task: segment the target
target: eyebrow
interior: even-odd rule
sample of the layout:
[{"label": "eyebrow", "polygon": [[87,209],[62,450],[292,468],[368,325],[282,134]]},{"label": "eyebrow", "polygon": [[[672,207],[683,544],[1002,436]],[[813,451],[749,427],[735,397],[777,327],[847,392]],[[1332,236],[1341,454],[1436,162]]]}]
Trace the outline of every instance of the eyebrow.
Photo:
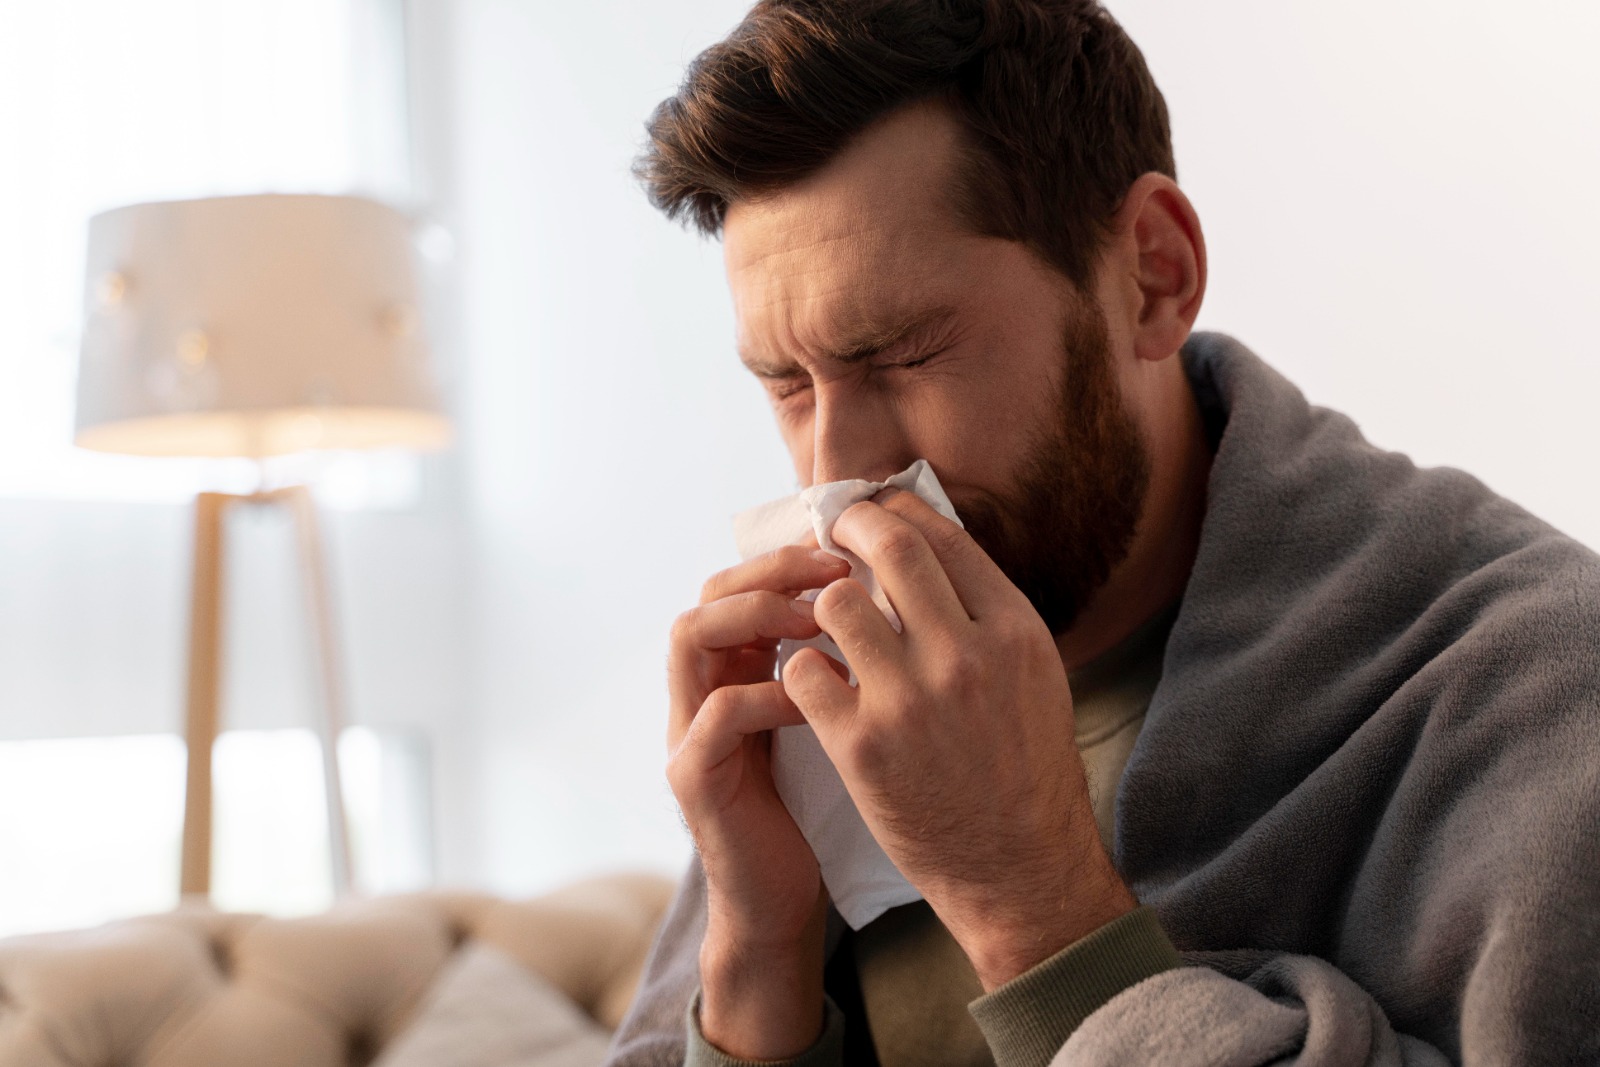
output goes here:
[{"label": "eyebrow", "polygon": [[[842,345],[825,353],[830,360],[844,366],[857,364],[912,341],[922,340],[948,326],[956,316],[955,307],[940,305],[879,324],[869,324],[857,327],[849,334]],[[756,377],[774,379],[790,377],[800,372],[799,366],[791,361],[767,362],[741,349],[739,355],[742,362]]]}]

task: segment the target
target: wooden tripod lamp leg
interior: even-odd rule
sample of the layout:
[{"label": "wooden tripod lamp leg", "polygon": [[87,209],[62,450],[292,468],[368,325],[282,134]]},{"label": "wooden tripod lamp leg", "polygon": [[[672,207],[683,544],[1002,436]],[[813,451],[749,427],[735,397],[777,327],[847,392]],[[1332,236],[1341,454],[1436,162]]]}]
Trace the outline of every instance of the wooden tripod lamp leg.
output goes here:
[{"label": "wooden tripod lamp leg", "polygon": [[338,744],[345,721],[343,686],[326,562],[313,497],[305,486],[293,486],[279,491],[293,514],[312,630],[317,669],[321,682],[320,721],[328,828],[334,892],[339,899],[352,893],[355,880],[338,757]]},{"label": "wooden tripod lamp leg", "polygon": [[224,578],[223,520],[231,497],[217,493],[201,493],[196,499],[193,574],[185,732],[187,751],[187,776],[181,859],[181,893],[209,897],[212,853],[212,754],[219,727],[222,635],[222,594]]}]

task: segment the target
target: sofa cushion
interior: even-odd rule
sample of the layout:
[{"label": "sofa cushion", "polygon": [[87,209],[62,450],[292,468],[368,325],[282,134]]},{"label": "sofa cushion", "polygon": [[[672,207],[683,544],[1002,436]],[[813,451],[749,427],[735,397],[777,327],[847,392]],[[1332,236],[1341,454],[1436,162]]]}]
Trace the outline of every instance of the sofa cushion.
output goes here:
[{"label": "sofa cushion", "polygon": [[414,1025],[441,973],[474,947],[490,947],[537,982],[557,990],[604,1032],[617,1025],[632,996],[656,926],[672,894],[673,882],[655,875],[610,875],[526,901],[504,901],[484,894],[440,891],[346,902],[321,915],[287,919],[227,914],[196,904],[95,929],[0,939],[0,1067],[216,1067],[365,1067]]},{"label": "sofa cushion", "polygon": [[575,1004],[572,999],[495,947],[477,942],[457,953],[439,976],[410,1025],[390,1045],[373,1067],[597,1067],[603,1060],[611,1035]]}]

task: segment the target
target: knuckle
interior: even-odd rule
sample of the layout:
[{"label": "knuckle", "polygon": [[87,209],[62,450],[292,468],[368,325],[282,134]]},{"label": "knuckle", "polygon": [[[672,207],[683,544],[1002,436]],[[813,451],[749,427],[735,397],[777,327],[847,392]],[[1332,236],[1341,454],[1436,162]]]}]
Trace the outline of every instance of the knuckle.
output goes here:
[{"label": "knuckle", "polygon": [[681,744],[669,754],[666,766],[666,777],[670,788],[676,796],[681,796],[687,783],[683,756],[684,746]]},{"label": "knuckle", "polygon": [[686,816],[697,798],[700,781],[699,774],[686,743],[669,757],[666,769],[666,777],[669,788],[683,809]]},{"label": "knuckle", "polygon": [[813,644],[797,650],[790,658],[779,681],[779,690],[784,700],[798,710],[803,700],[809,702],[812,698],[825,695],[829,692],[830,676],[845,680],[849,669],[844,663],[846,656],[841,652],[830,654]]},{"label": "knuckle", "polygon": [[891,762],[895,747],[892,733],[886,730],[864,729],[857,733],[850,746],[850,760],[857,772],[871,779],[877,779],[885,773]]},{"label": "knuckle", "polygon": [[838,618],[847,608],[854,598],[854,588],[860,588],[854,579],[840,579],[823,588],[814,601],[814,610]]},{"label": "knuckle", "polygon": [[730,602],[744,621],[744,625],[751,634],[765,637],[779,636],[799,618],[787,605],[789,598],[778,592],[758,590],[739,595]]},{"label": "knuckle", "polygon": [[746,595],[747,602],[763,616],[770,616],[776,619],[784,619],[783,613],[792,613],[788,606],[788,602],[791,598],[779,592],[761,590],[752,592]]},{"label": "knuckle", "polygon": [[1017,640],[1032,643],[1044,642],[1053,644],[1048,629],[1041,616],[1028,604],[1024,604],[1021,609],[1007,616],[1010,623],[1011,632]]},{"label": "knuckle", "polygon": [[934,670],[945,687],[960,687],[970,684],[982,671],[985,659],[980,650],[972,642],[960,641],[951,644],[938,659]]},{"label": "knuckle", "polygon": [[708,744],[708,734],[715,731],[719,718],[718,706],[712,706],[713,702],[709,697],[693,720],[689,725],[678,744],[669,755],[669,774],[675,769],[678,777],[683,778],[693,773],[691,769],[695,762],[694,754]]},{"label": "knuckle", "polygon": [[892,566],[909,564],[918,558],[922,544],[919,534],[912,528],[901,525],[884,532],[877,540],[875,547],[877,554],[883,562]]},{"label": "knuckle", "polygon": [[961,549],[960,540],[966,535],[960,528],[950,529],[943,526],[938,526],[924,534],[926,540],[934,550],[936,555],[943,557],[955,555]]},{"label": "knuckle", "polygon": [[1033,644],[1036,635],[1035,628],[1020,612],[1007,611],[998,614],[993,620],[990,629],[991,640],[1007,653],[1015,653],[1023,651]]},{"label": "knuckle", "polygon": [[675,788],[683,783],[690,772],[689,765],[692,761],[690,757],[698,745],[702,743],[702,730],[692,723],[669,751],[667,761],[667,773],[669,781],[673,783]]},{"label": "knuckle", "polygon": [[851,504],[842,511],[838,516],[839,520],[843,520],[848,516],[855,516],[848,520],[852,523],[859,520],[861,513],[870,510],[871,505],[865,499]]},{"label": "knuckle", "polygon": [[783,546],[773,551],[772,555],[776,565],[786,572],[792,570],[805,567],[812,562],[809,549],[803,545],[797,544]]},{"label": "knuckle", "polygon": [[731,569],[725,569],[714,574],[704,582],[701,588],[699,603],[703,605],[722,598],[729,587],[731,580]]},{"label": "knuckle", "polygon": [[697,628],[699,608],[688,610],[678,615],[673,621],[669,634],[669,639],[672,645],[679,646],[692,643]]},{"label": "knuckle", "polygon": [[696,717],[696,723],[702,731],[707,728],[720,725],[733,711],[736,705],[737,691],[729,687],[722,687],[711,691],[703,701]]},{"label": "knuckle", "polygon": [[[783,666],[779,676],[780,685],[786,695],[791,691],[804,687],[805,679],[801,672],[806,668],[806,664],[815,656],[827,656],[815,648],[803,648],[791,655]],[[819,659],[815,666],[826,666]]]}]

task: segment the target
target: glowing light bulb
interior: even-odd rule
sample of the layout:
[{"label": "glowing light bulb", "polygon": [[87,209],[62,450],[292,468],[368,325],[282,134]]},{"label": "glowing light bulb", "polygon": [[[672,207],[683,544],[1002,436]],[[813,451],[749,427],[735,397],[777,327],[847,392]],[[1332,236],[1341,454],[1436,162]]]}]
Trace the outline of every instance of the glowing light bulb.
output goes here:
[{"label": "glowing light bulb", "polygon": [[176,348],[178,359],[183,366],[191,371],[197,370],[205,364],[210,355],[211,344],[210,339],[204,331],[196,329],[187,331],[178,338]]}]

